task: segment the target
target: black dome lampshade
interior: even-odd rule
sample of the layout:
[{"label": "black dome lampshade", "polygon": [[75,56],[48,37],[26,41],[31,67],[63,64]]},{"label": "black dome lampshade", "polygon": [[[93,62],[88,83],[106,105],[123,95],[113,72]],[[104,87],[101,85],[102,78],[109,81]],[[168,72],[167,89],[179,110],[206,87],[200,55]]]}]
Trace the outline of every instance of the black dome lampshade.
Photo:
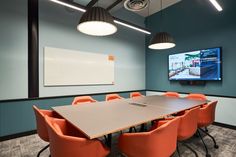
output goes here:
[{"label": "black dome lampshade", "polygon": [[91,8],[83,14],[77,27],[78,30],[83,33],[94,36],[104,36],[114,34],[117,30],[117,28],[114,22],[114,20],[113,18],[108,11],[103,8],[99,7],[93,7]]},{"label": "black dome lampshade", "polygon": [[159,50],[172,48],[175,47],[175,43],[174,40],[170,34],[166,32],[160,32],[156,34],[154,34],[156,35],[152,38],[150,43],[148,47],[151,49],[155,49]]}]

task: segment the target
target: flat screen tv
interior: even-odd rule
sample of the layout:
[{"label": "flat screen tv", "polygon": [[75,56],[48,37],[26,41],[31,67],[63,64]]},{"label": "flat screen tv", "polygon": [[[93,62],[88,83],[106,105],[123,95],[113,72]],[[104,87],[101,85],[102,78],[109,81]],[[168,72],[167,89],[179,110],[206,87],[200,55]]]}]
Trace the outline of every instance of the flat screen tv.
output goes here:
[{"label": "flat screen tv", "polygon": [[192,81],[196,80],[197,81],[201,80],[205,81],[210,80],[218,80],[218,81],[222,79],[221,74],[221,49],[222,48],[219,47],[215,48],[211,48],[188,52],[169,55],[169,80],[180,80],[185,81],[183,80],[189,81],[187,80]]}]

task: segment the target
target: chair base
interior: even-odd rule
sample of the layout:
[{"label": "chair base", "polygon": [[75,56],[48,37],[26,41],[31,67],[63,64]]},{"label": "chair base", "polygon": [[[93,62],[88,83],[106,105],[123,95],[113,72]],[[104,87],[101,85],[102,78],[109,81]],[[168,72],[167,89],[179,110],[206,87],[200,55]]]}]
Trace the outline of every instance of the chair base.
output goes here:
[{"label": "chair base", "polygon": [[[198,157],[198,155],[196,151],[185,143],[183,142],[179,142],[181,143],[195,154],[196,157]],[[180,154],[178,144],[177,142],[177,148],[178,156],[181,157]]]},{"label": "chair base", "polygon": [[47,145],[40,150],[37,155],[37,157],[40,157],[40,154],[47,149],[50,145],[49,144]]},{"label": "chair base", "polygon": [[147,129],[147,125],[146,124],[142,124],[139,131],[142,132],[146,131]]},{"label": "chair base", "polygon": [[206,153],[206,157],[210,157],[212,156],[208,153],[208,149],[199,131],[199,129],[197,129],[197,132],[204,146]]},{"label": "chair base", "polygon": [[132,133],[134,129],[134,132],[138,132],[137,131],[135,127],[131,127],[130,129],[129,127],[129,133]]},{"label": "chair base", "polygon": [[199,129],[199,130],[206,134],[208,136],[213,140],[214,144],[214,148],[216,149],[220,148],[219,147],[216,142],[216,141],[213,136],[212,136],[208,133],[208,129],[207,131],[200,128]]}]

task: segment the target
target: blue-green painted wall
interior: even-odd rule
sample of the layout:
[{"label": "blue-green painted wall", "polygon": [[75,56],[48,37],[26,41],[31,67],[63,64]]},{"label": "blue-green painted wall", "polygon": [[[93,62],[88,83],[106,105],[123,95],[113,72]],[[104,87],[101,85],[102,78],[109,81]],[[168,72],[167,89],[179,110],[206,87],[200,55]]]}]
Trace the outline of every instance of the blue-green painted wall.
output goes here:
[{"label": "blue-green painted wall", "polygon": [[[5,99],[9,99],[26,98],[28,93],[28,84],[27,65],[28,61],[27,59],[28,55],[27,51],[28,47],[27,42],[28,44],[27,25],[27,0],[1,0],[0,11],[0,70],[0,100]],[[21,90],[15,90],[19,88]]]},{"label": "blue-green painted wall", "polygon": [[[188,92],[197,92],[216,95],[236,96],[236,85],[235,81],[236,75],[234,68],[236,65],[236,43],[235,45],[236,37],[236,12],[235,8],[236,4],[236,0],[218,0],[224,9],[221,13],[217,12],[213,6],[208,1],[196,0],[183,0],[183,1],[164,10],[163,12],[162,31],[168,31],[175,39],[177,44],[175,48],[163,51],[156,51],[146,48],[146,89],[154,90]],[[185,52],[190,50],[194,50],[204,48],[216,47],[221,45],[223,49],[222,54],[223,66],[222,64],[223,72],[223,78],[222,82],[209,82],[204,86],[186,86],[180,85],[178,81],[168,81],[168,55],[174,53]],[[160,13],[156,13],[146,19],[147,28],[148,27],[154,32],[160,31]],[[150,38],[146,37],[146,45],[148,45]]]},{"label": "blue-green painted wall", "polygon": [[[141,90],[145,89],[145,35],[123,27],[118,26],[118,32],[114,35],[106,37],[93,37],[85,35],[77,31],[76,27],[82,14],[78,12],[71,13],[61,6],[53,3],[47,0],[39,0],[39,55],[40,97],[49,96],[74,95],[79,94],[113,92],[118,91]],[[43,86],[43,46],[47,46],[100,53],[114,54],[116,60],[115,65],[115,85],[105,86],[85,86],[55,87],[47,88]],[[0,100],[7,99],[22,98],[27,97],[27,30],[27,1],[18,4],[18,0],[12,0],[10,4],[9,0],[5,0],[1,3],[0,18],[1,22],[0,37],[1,44],[0,48],[0,68],[1,72],[0,83]],[[30,131],[35,129],[35,122],[32,105],[36,104],[41,108],[49,108],[52,106],[71,104],[73,97],[68,98],[64,98],[37,100],[31,100],[8,102],[0,102],[0,137],[23,132]],[[130,21],[142,26],[144,26],[144,18],[135,14],[130,14],[130,12],[123,10],[117,10],[111,14]],[[98,100],[104,100],[104,95],[93,97]],[[4,9],[4,6],[8,6],[11,10]],[[18,93],[17,97],[10,92]],[[1,60],[2,58],[7,59],[7,62]],[[128,98],[128,94],[121,94]],[[13,33],[18,36],[9,36]],[[6,40],[10,37],[13,41]],[[18,5],[11,5],[13,2]],[[12,97],[7,97],[10,93]],[[3,30],[1,26],[5,26]],[[9,66],[15,69],[8,68]],[[3,31],[4,36],[1,35]]]},{"label": "blue-green painted wall", "polygon": [[[3,136],[19,133],[34,130],[36,129],[35,122],[35,118],[34,113],[32,109],[32,105],[35,105],[43,109],[49,109],[54,106],[59,106],[71,104],[72,100],[73,102],[73,97],[70,97],[66,98],[47,99],[41,100],[30,100],[22,101],[10,102],[0,103],[0,137]],[[94,95],[96,96],[91,96],[98,101],[104,101],[105,99],[105,95]],[[120,93],[121,96],[125,98],[129,98],[129,93]],[[145,91],[141,93],[145,95]]]},{"label": "blue-green painted wall", "polygon": [[[79,32],[76,28],[78,24],[81,14],[80,12],[68,12],[64,7],[51,2],[47,0],[40,0],[39,21],[39,77],[40,97],[50,96],[82,94],[91,93],[100,93],[114,91],[119,91],[138,90],[146,88],[145,87],[145,34],[124,27],[118,26],[118,32],[110,36],[100,37],[89,36]],[[84,86],[75,86],[45,87],[43,83],[44,78],[43,61],[43,51],[45,46],[67,49],[89,52],[94,53],[111,54],[115,56],[115,81],[114,85]],[[144,18],[136,14],[127,11],[123,9],[119,9],[111,14],[113,15],[137,24],[143,26],[144,26]],[[100,75],[98,71],[96,75]]]}]

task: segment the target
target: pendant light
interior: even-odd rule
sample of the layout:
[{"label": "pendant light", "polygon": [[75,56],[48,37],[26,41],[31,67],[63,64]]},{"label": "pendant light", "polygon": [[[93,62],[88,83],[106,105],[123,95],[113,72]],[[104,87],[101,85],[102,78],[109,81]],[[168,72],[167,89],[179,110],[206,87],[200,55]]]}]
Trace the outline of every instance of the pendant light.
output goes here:
[{"label": "pendant light", "polygon": [[77,31],[78,30],[83,33],[94,36],[105,36],[113,34],[117,31],[117,28],[114,22],[114,20],[113,18],[108,11],[103,8],[99,7],[92,7],[83,14],[77,27]]},{"label": "pendant light", "polygon": [[[151,40],[149,46],[147,46],[151,49],[155,49],[158,50],[167,49],[175,47],[175,43],[173,38],[169,33],[165,32],[159,32],[155,34]],[[162,23],[162,0],[161,1],[161,20],[160,20]],[[161,26],[160,27],[161,29]]]}]

